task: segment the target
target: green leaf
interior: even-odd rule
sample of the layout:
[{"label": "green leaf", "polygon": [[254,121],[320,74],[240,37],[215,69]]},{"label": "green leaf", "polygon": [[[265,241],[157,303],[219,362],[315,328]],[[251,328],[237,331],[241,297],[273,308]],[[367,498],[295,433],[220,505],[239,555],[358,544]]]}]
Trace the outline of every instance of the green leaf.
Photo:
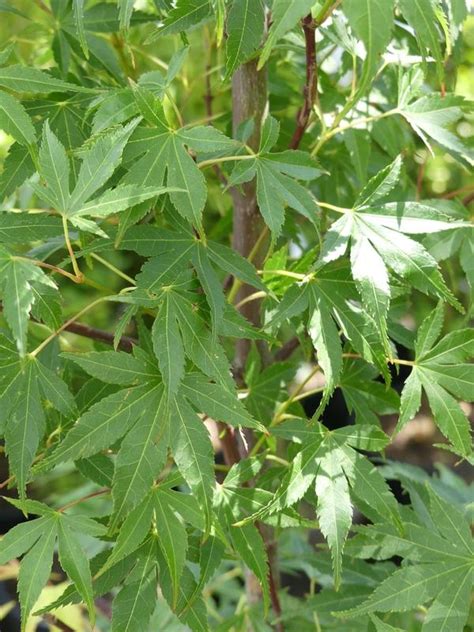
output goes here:
[{"label": "green leaf", "polygon": [[130,27],[130,22],[134,8],[134,0],[117,0],[119,8],[120,26],[120,30],[126,30]]},{"label": "green leaf", "polygon": [[66,212],[69,206],[70,194],[70,169],[69,160],[65,149],[51,129],[48,120],[44,124],[41,147],[39,154],[39,162],[41,174],[45,181],[51,198],[54,202],[54,209],[61,212]]},{"label": "green leaf", "polygon": [[147,408],[135,424],[123,439],[116,461],[112,492],[114,504],[114,514],[111,524],[112,531],[117,525],[139,502],[147,493],[166,462],[169,439],[169,418],[165,399],[161,388],[153,400],[148,403]]},{"label": "green leaf", "polygon": [[400,9],[404,17],[413,29],[423,55],[427,57],[427,51],[430,51],[436,61],[438,79],[441,82],[444,76],[443,55],[442,55],[437,26],[437,19],[435,6],[428,0],[400,0]]},{"label": "green leaf", "polygon": [[156,603],[157,582],[156,577],[156,544],[152,539],[144,549],[132,578],[123,587],[114,600],[112,610],[112,632],[130,632],[147,627]]},{"label": "green leaf", "polygon": [[3,290],[3,309],[6,320],[16,341],[18,350],[22,357],[26,352],[26,338],[28,319],[34,300],[34,295],[30,282],[36,282],[56,289],[56,284],[39,268],[25,258],[16,257],[10,254],[4,247],[0,245],[0,286]]},{"label": "green leaf", "polygon": [[111,554],[100,571],[100,575],[103,575],[105,571],[124,558],[139,548],[149,532],[154,509],[154,504],[153,494],[149,492],[141,501],[128,515],[123,523],[117,536],[116,543]]},{"label": "green leaf", "polygon": [[43,470],[63,461],[75,460],[93,455],[108,447],[125,434],[133,422],[146,411],[147,402],[153,402],[157,387],[140,386],[120,391],[106,397],[92,405],[90,409],[79,418],[53,453],[41,462],[37,469]]},{"label": "green leaf", "polygon": [[268,561],[265,546],[261,535],[256,526],[248,524],[240,527],[231,527],[230,533],[233,546],[245,564],[255,575],[258,579],[262,587],[264,606],[265,612],[269,609],[270,593],[268,577]]},{"label": "green leaf", "polygon": [[419,371],[419,377],[425,391],[436,422],[442,433],[451,441],[453,446],[458,453],[462,455],[467,455],[471,453],[472,447],[469,421],[456,400],[438,383],[432,381],[431,376],[426,375],[424,371]]},{"label": "green leaf", "polygon": [[356,208],[364,206],[373,206],[375,202],[378,202],[386,197],[395,187],[399,181],[402,164],[401,156],[398,156],[394,161],[371,178],[359,195],[355,204]]},{"label": "green leaf", "polygon": [[74,583],[76,588],[86,604],[92,627],[95,623],[95,609],[92,586],[92,579],[88,561],[84,554],[83,549],[78,540],[71,530],[64,523],[60,518],[58,525],[58,533],[59,559],[62,567],[67,574]]},{"label": "green leaf", "polygon": [[83,204],[81,207],[69,213],[69,217],[81,217],[85,215],[100,218],[106,217],[111,214],[117,213],[161,195],[175,191],[175,189],[160,186],[156,187],[145,187],[134,185],[120,185],[115,188],[107,191],[101,196]]},{"label": "green leaf", "polygon": [[438,339],[440,335],[443,323],[444,312],[442,303],[439,303],[435,310],[432,311],[424,321],[419,328],[415,344],[415,349],[417,357],[423,357],[433,346]]},{"label": "green leaf", "polygon": [[463,115],[463,108],[470,105],[460,96],[449,94],[443,97],[437,93],[422,97],[409,105],[401,106],[400,112],[431,151],[428,138],[432,139],[466,165],[471,167],[474,163],[474,152],[461,140],[455,134],[449,130],[449,126],[457,122]]},{"label": "green leaf", "polygon": [[260,56],[258,67],[261,69],[267,61],[273,48],[278,40],[297,24],[299,20],[309,13],[314,3],[313,0],[298,0],[289,3],[285,0],[274,0],[272,8],[272,25],[270,29],[269,34]]},{"label": "green leaf", "polygon": [[350,500],[349,487],[343,468],[346,461],[346,457],[343,451],[337,447],[333,447],[320,459],[315,488],[318,497],[317,514],[320,529],[327,541],[332,554],[334,573],[334,583],[336,590],[340,587],[343,547],[352,523],[352,505]]},{"label": "green leaf", "polygon": [[16,477],[18,490],[22,498],[25,494],[25,489],[29,474],[30,468],[36,454],[37,449],[45,428],[45,418],[41,403],[39,387],[39,379],[37,367],[34,361],[29,360],[20,379],[19,392],[16,396],[20,396],[7,423],[5,431],[5,446],[9,461],[10,472]]},{"label": "green leaf", "polygon": [[199,152],[213,153],[217,152],[226,154],[234,152],[242,147],[240,143],[226,136],[216,128],[209,125],[202,125],[189,128],[183,128],[177,131],[177,135],[186,145]]},{"label": "green leaf", "polygon": [[206,525],[210,525],[212,498],[215,481],[213,465],[214,461],[212,449],[208,431],[203,422],[194,412],[187,402],[183,398],[172,402],[170,412],[172,421],[170,425],[171,435],[171,447],[176,464],[187,483],[198,499],[205,516]]},{"label": "green leaf", "polygon": [[326,382],[323,399],[313,418],[317,419],[319,415],[322,411],[328,399],[338,384],[342,368],[342,359],[341,346],[338,329],[332,317],[328,306],[324,299],[313,286],[310,286],[309,293],[310,317],[308,325],[308,331],[317,354],[319,366],[323,369]]},{"label": "green leaf", "polygon": [[26,522],[18,524],[7,532],[2,538],[0,542],[0,563],[5,564],[11,560],[20,557],[34,545],[46,530],[44,520],[40,518]]},{"label": "green leaf", "polygon": [[158,490],[154,498],[158,537],[158,544],[166,561],[168,568],[171,580],[173,592],[173,608],[176,608],[179,592],[179,586],[181,577],[186,559],[186,554],[188,542],[186,530],[184,526],[174,513],[173,508],[166,504],[166,497],[162,496]]},{"label": "green leaf", "polygon": [[182,216],[198,228],[200,228],[202,223],[202,213],[207,197],[207,192],[205,178],[179,140],[174,135],[168,142],[168,170],[167,183],[169,187],[183,190],[186,192],[178,193],[171,193],[170,197],[175,207]]},{"label": "green leaf", "polygon": [[264,26],[264,6],[262,0],[235,0],[232,4],[227,17],[226,69],[226,78],[230,77],[238,66],[245,62],[257,49],[262,39]]},{"label": "green leaf", "polygon": [[153,41],[162,36],[169,35],[190,29],[196,26],[210,16],[211,6],[209,0],[178,0],[175,7],[169,13],[163,24],[163,27],[150,37],[148,41]]},{"label": "green leaf", "polygon": [[351,28],[355,34],[364,44],[366,54],[362,74],[358,82],[357,91],[359,97],[364,93],[375,73],[381,54],[390,42],[394,19],[393,15],[394,5],[394,0],[346,0],[342,8],[348,19]]},{"label": "green leaf", "polygon": [[[28,150],[24,147],[18,144],[14,144],[10,149],[3,165],[3,170],[0,176],[0,189],[2,197],[11,195],[17,187],[21,186],[27,178],[33,175],[35,170],[31,156]],[[2,211],[0,219],[7,214]],[[2,234],[0,229],[0,235]]]},{"label": "green leaf", "polygon": [[0,91],[0,128],[15,139],[19,143],[26,146],[30,146],[34,144],[36,139],[36,133],[32,121],[24,108],[20,102],[12,96],[4,92]]},{"label": "green leaf", "polygon": [[76,26],[78,38],[85,57],[88,59],[89,57],[89,52],[84,22],[84,0],[73,0],[73,9],[74,19]]},{"label": "green leaf", "polygon": [[38,215],[26,213],[0,212],[0,241],[6,243],[22,243],[40,240],[47,240],[62,235],[62,226],[61,222],[58,218],[41,214]]},{"label": "green leaf", "polygon": [[94,93],[95,90],[71,83],[60,80],[55,78],[45,71],[20,65],[14,65],[0,68],[0,86],[16,92],[25,93],[36,93],[47,94],[53,92],[77,92]]},{"label": "green leaf", "polygon": [[76,404],[74,398],[65,382],[53,371],[40,362],[36,362],[37,377],[39,381],[39,385],[43,394],[44,398],[48,400],[59,412],[70,418],[76,411]]},{"label": "green leaf", "polygon": [[474,336],[472,330],[460,330],[450,333],[435,344],[441,330],[443,313],[439,305],[420,328],[416,343],[417,356],[411,373],[402,391],[400,416],[397,426],[397,431],[413,418],[420,406],[422,386],[425,391],[436,422],[441,431],[451,442],[457,452],[467,457],[472,451],[469,421],[459,405],[450,393],[462,399],[469,401],[474,400],[474,390],[472,386],[474,378],[474,370],[471,364],[464,363],[474,355]]},{"label": "green leaf", "polygon": [[157,374],[153,372],[149,366],[141,359],[125,352],[119,352],[106,351],[104,352],[91,352],[83,354],[71,353],[65,353],[61,355],[66,358],[74,362],[90,375],[97,378],[106,383],[125,385],[132,384],[138,381],[143,382],[155,378]]},{"label": "green leaf", "polygon": [[166,389],[167,396],[170,400],[177,392],[184,375],[184,368],[185,362],[184,351],[178,324],[176,306],[171,293],[166,293],[160,307],[159,312],[154,322],[152,330],[153,346],[155,352]]},{"label": "green leaf", "polygon": [[253,428],[265,432],[265,427],[255,420],[247,411],[244,406],[238,398],[236,394],[230,392],[219,384],[215,384],[209,383],[205,377],[197,373],[188,373],[185,377],[180,391],[199,412],[204,412],[210,417],[215,420],[219,420],[236,427],[240,426]]},{"label": "green leaf", "polygon": [[28,618],[34,606],[49,578],[51,572],[57,529],[55,518],[41,518],[43,525],[43,532],[40,538],[22,559],[18,581],[18,590],[21,609],[21,615],[22,623],[21,628],[22,632],[25,630]]},{"label": "green leaf", "polygon": [[107,182],[121,161],[124,148],[139,121],[136,119],[124,127],[101,136],[94,144],[83,153],[81,166],[76,185],[71,194],[71,198],[68,207],[68,214],[73,214],[81,209],[85,202],[89,200],[95,192]]}]

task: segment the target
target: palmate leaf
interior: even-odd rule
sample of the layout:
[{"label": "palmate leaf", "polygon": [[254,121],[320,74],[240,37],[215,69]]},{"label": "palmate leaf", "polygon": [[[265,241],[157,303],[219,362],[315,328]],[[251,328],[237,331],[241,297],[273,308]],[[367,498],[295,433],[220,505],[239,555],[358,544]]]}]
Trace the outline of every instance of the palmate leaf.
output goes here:
[{"label": "palmate leaf", "polygon": [[[99,524],[88,518],[75,520],[60,512],[53,512],[43,505],[45,511],[43,517],[35,519],[27,523],[19,525],[10,530],[0,543],[0,558],[2,565],[15,557],[24,556],[20,566],[18,588],[22,619],[21,630],[25,630],[32,610],[50,576],[57,539],[59,544],[59,558],[62,567],[73,583],[75,588],[88,605],[92,624],[95,618],[92,597],[92,583],[88,561],[77,539],[77,533],[87,533],[95,536],[102,535],[106,532]],[[38,509],[42,513],[42,506]]]},{"label": "palmate leaf", "polygon": [[395,162],[370,182],[359,197],[362,204],[344,213],[342,217],[333,224],[327,234],[320,259],[321,264],[332,261],[343,255],[350,241],[352,275],[360,293],[365,308],[376,324],[385,346],[386,354],[390,355],[386,321],[391,295],[389,270],[406,279],[419,290],[437,296],[462,311],[462,306],[446,286],[439,270],[437,263],[421,244],[405,235],[431,233],[461,228],[469,224],[457,222],[428,202],[415,202],[377,203],[392,188],[394,175],[398,173],[400,165],[398,157]]},{"label": "palmate leaf", "polygon": [[89,229],[95,232],[94,225],[82,220],[85,216],[99,218],[106,217],[111,214],[120,212],[169,191],[163,187],[140,187],[136,184],[120,185],[107,191],[98,197],[91,199],[106,183],[120,163],[123,150],[138,122],[136,119],[125,127],[101,136],[91,147],[83,152],[81,166],[74,189],[70,193],[70,165],[65,149],[50,128],[49,123],[45,123],[40,153],[40,172],[47,186],[35,186],[35,190],[44,201],[74,224],[85,230]]},{"label": "palmate leaf", "polygon": [[[379,524],[363,528],[359,537],[360,557],[366,557],[363,547],[367,545],[367,554],[374,543],[379,551],[379,559],[384,559],[395,546],[398,554],[405,559],[405,564],[382,582],[364,602],[353,609],[335,614],[343,618],[366,615],[373,612],[406,611],[431,601],[423,621],[422,632],[449,631],[462,632],[468,616],[472,586],[472,539],[468,523],[460,512],[440,498],[429,488],[428,505],[419,505],[420,516],[413,516],[413,523],[406,522],[403,536],[395,533],[385,525]],[[433,527],[419,526],[415,521],[422,516],[421,511],[427,512],[432,521]]]},{"label": "palmate leaf", "polygon": [[461,96],[450,94],[443,96],[436,94],[430,94],[408,104],[403,102],[399,104],[398,110],[431,151],[430,138],[467,166],[472,166],[474,162],[474,154],[471,148],[450,130],[450,127],[463,117],[465,111],[472,110],[472,103],[467,101]]},{"label": "palmate leaf", "polygon": [[440,334],[442,322],[442,312],[439,306],[425,322],[419,331],[416,343],[416,358],[410,375],[402,390],[400,415],[396,430],[403,428],[416,414],[421,404],[421,393],[424,388],[436,423],[443,434],[451,443],[455,451],[462,456],[469,456],[472,452],[472,447],[469,422],[455,398],[470,401],[474,401],[474,367],[466,361],[474,356],[474,338],[473,331],[469,329],[455,331],[447,335],[435,344]]},{"label": "palmate leaf", "polygon": [[[182,190],[182,192],[171,193],[170,198],[172,203],[181,216],[195,226],[198,230],[202,230],[202,213],[207,197],[207,189],[204,175],[187,151],[186,147],[199,151],[222,151],[232,154],[237,144],[210,126],[200,126],[189,129],[172,130],[168,125],[160,102],[151,92],[141,89],[134,93],[140,110],[147,121],[152,127],[139,127],[134,134],[125,153],[125,160],[130,169],[124,181],[145,186],[157,186],[165,183],[169,187]],[[152,118],[149,114],[150,108],[155,114]],[[130,167],[131,160],[134,164]]]},{"label": "palmate leaf", "polygon": [[101,376],[104,381],[119,384],[139,384],[112,394],[94,404],[79,419],[53,453],[37,467],[43,469],[64,461],[82,459],[93,455],[123,437],[117,456],[112,484],[114,510],[110,527],[113,531],[149,490],[165,464],[169,446],[183,477],[200,502],[209,526],[211,513],[210,506],[214,484],[213,453],[207,429],[185,398],[201,412],[205,412],[233,424],[261,428],[259,424],[249,415],[235,394],[216,384],[211,384],[200,374],[189,375],[176,400],[169,395],[158,382],[159,373],[149,358],[146,362],[119,352],[101,352],[85,354],[65,354],[68,358],[76,362],[93,376]]},{"label": "palmate leaf", "polygon": [[[377,430],[375,443],[371,446],[373,430],[370,426],[360,427],[353,433],[348,433],[346,428],[329,432],[320,423],[309,426],[305,424],[297,425],[288,422],[290,426],[288,438],[295,438],[304,445],[290,465],[273,497],[268,504],[243,520],[237,523],[236,527],[244,525],[290,506],[302,499],[313,483],[318,497],[316,508],[321,530],[327,540],[332,555],[335,587],[340,585],[343,549],[352,521],[352,501],[371,518],[387,520],[399,530],[402,524],[397,502],[381,474],[365,457],[358,453],[355,449],[369,449],[384,442],[388,444],[388,439],[381,430]],[[280,426],[284,434],[286,423]]]},{"label": "palmate leaf", "polygon": [[317,226],[317,209],[315,201],[308,189],[301,185],[297,180],[313,180],[323,174],[307,152],[289,150],[281,152],[269,153],[271,149],[278,139],[279,125],[273,117],[268,116],[263,125],[259,151],[253,159],[239,161],[233,169],[228,186],[236,186],[252,180],[256,177],[257,201],[265,222],[270,229],[274,240],[278,237],[281,231],[285,216],[285,206],[289,206]]},{"label": "palmate leaf", "polygon": [[307,310],[309,315],[308,330],[312,338],[320,365],[324,371],[326,382],[325,396],[318,411],[319,415],[332,392],[338,384],[342,368],[342,344],[337,329],[341,328],[345,336],[366,361],[376,364],[382,373],[386,373],[384,350],[374,321],[366,314],[356,308],[352,302],[357,296],[356,288],[350,276],[346,263],[339,262],[322,267],[306,282],[294,284],[286,293],[275,312],[269,325],[274,326]]}]

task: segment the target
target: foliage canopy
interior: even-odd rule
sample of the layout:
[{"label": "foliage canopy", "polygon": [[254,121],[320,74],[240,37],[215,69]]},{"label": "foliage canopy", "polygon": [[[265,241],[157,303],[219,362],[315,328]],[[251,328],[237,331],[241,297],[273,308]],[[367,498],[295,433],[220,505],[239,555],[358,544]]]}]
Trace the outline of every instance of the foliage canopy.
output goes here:
[{"label": "foliage canopy", "polygon": [[[2,310],[0,345],[0,425],[9,466],[10,502],[31,518],[10,530],[0,542],[0,564],[21,557],[18,585],[23,631],[34,612],[61,617],[61,605],[84,604],[91,624],[117,632],[132,630],[313,630],[461,632],[468,623],[473,564],[468,487],[445,467],[433,478],[417,468],[385,460],[385,452],[424,406],[439,429],[441,448],[472,465],[472,446],[466,403],[474,400],[474,335],[469,326],[474,254],[470,202],[461,192],[437,197],[423,179],[426,165],[444,154],[462,186],[474,161],[474,153],[463,132],[473,105],[455,89],[467,11],[464,0],[175,0],[134,1],[40,0],[28,3],[0,2],[0,12],[16,31],[11,44],[0,51],[0,128],[11,139],[0,177],[0,291]],[[36,605],[56,559],[70,582],[56,600],[41,609]],[[298,599],[279,586],[280,569],[308,578],[308,594]],[[112,620],[105,623],[94,600],[112,593]],[[388,482],[398,479],[412,502],[400,504]],[[353,417],[334,419],[338,397]],[[302,380],[299,370],[310,362],[311,370]],[[308,542],[309,533],[320,539],[317,549]],[[226,462],[215,456],[220,441]]]}]

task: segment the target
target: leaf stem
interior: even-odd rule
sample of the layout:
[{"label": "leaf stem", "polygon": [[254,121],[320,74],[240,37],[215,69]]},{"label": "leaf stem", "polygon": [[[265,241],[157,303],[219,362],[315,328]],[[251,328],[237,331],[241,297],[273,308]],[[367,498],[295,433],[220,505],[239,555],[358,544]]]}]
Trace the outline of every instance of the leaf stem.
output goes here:
[{"label": "leaf stem", "polygon": [[317,201],[316,200],[317,205],[324,208],[327,208],[334,211],[342,214],[346,213],[349,209],[342,207],[336,206],[328,203]]},{"label": "leaf stem", "polygon": [[256,154],[246,154],[242,155],[238,155],[216,158],[210,159],[202,161],[196,164],[198,167],[203,168],[226,162],[232,161],[247,160],[254,159],[256,156]]},{"label": "leaf stem", "polygon": [[91,253],[91,257],[109,269],[117,275],[125,280],[131,284],[131,285],[136,286],[136,281],[111,263],[104,259],[99,255],[95,253]]},{"label": "leaf stem", "polygon": [[79,318],[86,313],[91,309],[97,305],[108,300],[110,298],[108,297],[101,297],[91,303],[85,307],[79,312],[74,316],[62,324],[60,328],[56,330],[28,355],[33,358],[36,357],[51,341],[71,325]]},{"label": "leaf stem", "polygon": [[238,309],[244,305],[252,301],[257,300],[261,298],[265,298],[266,297],[268,293],[264,291],[257,291],[250,295],[245,297],[239,302],[235,305],[235,308]]},{"label": "leaf stem", "polygon": [[283,276],[296,279],[302,281],[306,280],[309,276],[306,274],[298,273],[286,270],[280,269],[265,269],[263,270],[258,270],[258,274],[262,276],[269,275],[276,275]]},{"label": "leaf stem", "polygon": [[12,259],[24,261],[31,263],[39,267],[47,269],[59,274],[68,278],[76,283],[78,282],[77,277],[69,272],[51,264],[49,264],[40,260],[35,259],[31,259],[27,257],[19,256],[13,256]]},{"label": "leaf stem", "polygon": [[311,152],[312,157],[316,156],[325,143],[338,133],[344,133],[345,131],[366,123],[377,121],[389,116],[399,113],[398,108],[394,108],[383,113],[376,115],[354,119],[351,121],[343,125],[339,124],[350,109],[346,106],[335,119],[332,126],[323,134],[321,136]]},{"label": "leaf stem", "polygon": [[77,283],[83,283],[83,275],[79,268],[72,246],[70,238],[68,226],[67,222],[67,218],[64,214],[62,217],[62,222],[64,234],[65,243],[70,257]]}]

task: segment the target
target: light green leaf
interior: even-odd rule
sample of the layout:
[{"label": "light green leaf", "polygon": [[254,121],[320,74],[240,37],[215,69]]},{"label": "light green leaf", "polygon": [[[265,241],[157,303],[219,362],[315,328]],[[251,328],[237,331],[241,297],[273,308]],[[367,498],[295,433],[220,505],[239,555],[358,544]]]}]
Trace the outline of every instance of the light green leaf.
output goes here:
[{"label": "light green leaf", "polygon": [[439,34],[437,27],[437,19],[435,5],[429,0],[400,0],[399,5],[402,13],[404,17],[413,29],[423,55],[426,57],[428,49],[436,60],[438,80],[441,81],[444,75],[443,58],[441,50]]},{"label": "light green leaf", "polygon": [[367,205],[372,206],[377,202],[384,198],[392,191],[399,181],[402,164],[401,156],[398,156],[394,161],[371,178],[359,195],[355,204],[355,209]]},{"label": "light green leaf", "polygon": [[89,53],[85,27],[84,22],[84,0],[73,0],[73,11],[74,19],[77,31],[78,38],[83,52],[87,60],[89,57]]},{"label": "light green leaf", "polygon": [[[470,106],[462,97],[450,94],[443,96],[433,94],[422,97],[409,105],[403,106],[400,112],[427,146],[431,149],[428,138],[432,139],[468,166],[472,166],[474,162],[474,152],[448,128],[463,116],[463,108]],[[429,0],[424,0],[429,4]]]},{"label": "light green leaf", "polygon": [[76,185],[71,195],[68,211],[71,215],[81,209],[84,203],[88,201],[95,192],[107,182],[121,161],[123,150],[140,119],[136,119],[124,127],[101,136],[94,144],[83,153],[81,166]]},{"label": "light green leaf", "polygon": [[90,375],[99,379],[104,382],[112,384],[128,385],[138,381],[147,381],[157,377],[157,373],[154,373],[148,365],[141,359],[125,352],[119,352],[106,351],[104,352],[92,352],[80,354],[74,353],[64,353],[63,356],[77,364]]},{"label": "light green leaf", "polygon": [[441,386],[435,382],[422,371],[419,371],[419,377],[425,391],[436,422],[442,433],[452,442],[453,446],[458,453],[464,456],[470,455],[472,447],[469,421],[456,400]]},{"label": "light green leaf", "polygon": [[22,632],[25,631],[28,618],[34,606],[49,578],[53,561],[53,557],[57,531],[56,518],[43,518],[43,533],[40,538],[24,557],[21,564],[18,582],[18,588],[22,622],[21,627]]},{"label": "light green leaf", "polygon": [[74,583],[77,590],[86,604],[92,627],[95,623],[95,609],[92,586],[92,579],[88,561],[84,554],[83,548],[76,537],[71,530],[65,525],[63,520],[58,520],[58,533],[59,559],[63,569]]},{"label": "light green leaf", "polygon": [[0,90],[0,129],[13,137],[19,143],[26,146],[30,146],[34,144],[36,139],[36,133],[31,119],[21,103],[12,96]]},{"label": "light green leaf", "polygon": [[160,368],[168,399],[171,399],[177,392],[184,374],[185,359],[183,345],[178,326],[177,313],[172,293],[165,293],[164,298],[152,328],[153,347]]},{"label": "light green leaf", "polygon": [[264,6],[262,0],[235,0],[232,5],[227,18],[226,67],[226,77],[230,77],[238,66],[249,58],[257,49],[262,39],[264,26]]},{"label": "light green leaf", "polygon": [[366,54],[362,73],[357,86],[357,93],[361,96],[366,90],[375,73],[381,55],[390,41],[394,19],[393,15],[394,7],[394,0],[345,0],[342,9],[347,17],[351,28],[357,37],[364,43]]},{"label": "light green leaf", "polygon": [[58,211],[63,212],[67,211],[70,197],[70,169],[69,160],[65,149],[51,129],[48,120],[44,124],[41,147],[39,154],[39,163],[42,176],[46,182],[46,184],[52,198],[55,202],[54,208]]},{"label": "light green leaf", "polygon": [[130,22],[134,7],[135,0],[118,0],[120,23],[120,30],[126,30],[130,27]]},{"label": "light green leaf", "polygon": [[183,190],[185,192],[180,193],[176,192],[169,195],[177,211],[186,219],[198,228],[202,227],[202,213],[207,197],[207,190],[204,176],[201,171],[185,149],[179,139],[174,136],[168,141],[168,169],[167,184],[169,187]]},{"label": "light green leaf", "polygon": [[333,445],[320,460],[316,478],[315,490],[318,497],[317,514],[320,529],[327,541],[332,555],[334,574],[334,584],[337,591],[341,581],[343,547],[352,523],[352,505],[350,499],[349,486],[343,469],[347,459],[345,453],[339,448]]},{"label": "light green leaf", "polygon": [[189,373],[185,377],[180,391],[199,412],[205,413],[214,420],[219,420],[236,427],[240,426],[254,428],[265,433],[265,427],[255,420],[247,411],[244,406],[235,393],[230,392],[219,384],[212,384],[203,376],[197,373]]},{"label": "light green leaf", "polygon": [[181,575],[185,564],[188,541],[186,530],[182,522],[178,519],[173,510],[166,502],[166,498],[162,496],[158,491],[154,496],[154,501],[158,538],[158,544],[166,561],[171,580],[173,593],[173,608],[176,608],[179,592],[179,587]]},{"label": "light green leaf", "polygon": [[171,447],[174,459],[180,472],[191,489],[196,495],[205,514],[206,525],[210,525],[211,515],[212,497],[215,483],[214,470],[213,466],[214,462],[213,453],[208,431],[203,422],[190,407],[183,398],[172,402],[170,413]]},{"label": "light green leaf", "polygon": [[272,8],[272,25],[270,29],[269,34],[260,56],[258,67],[260,69],[265,65],[277,41],[281,38],[291,29],[297,25],[298,21],[310,12],[314,2],[313,0],[296,0],[292,2],[287,2],[287,0],[274,0]]},{"label": "light green leaf", "polygon": [[38,69],[20,65],[14,65],[0,68],[0,86],[21,93],[34,93],[47,94],[53,92],[77,92],[94,93],[95,90],[60,80],[55,78],[48,73]]},{"label": "light green leaf", "polygon": [[166,462],[169,439],[169,422],[168,411],[162,389],[159,390],[152,401],[147,404],[147,408],[122,441],[116,460],[112,491],[112,495],[114,503],[114,513],[110,528],[114,530],[119,523],[140,501],[147,493]]},{"label": "light green leaf", "polygon": [[161,28],[149,38],[149,42],[153,41],[162,36],[169,35],[190,29],[198,25],[207,18],[210,17],[211,7],[209,0],[178,0],[175,7],[170,11]]},{"label": "light green leaf", "polygon": [[160,186],[156,187],[147,187],[131,185],[120,185],[113,189],[107,191],[99,197],[85,203],[69,214],[72,217],[80,217],[86,215],[101,218],[120,212],[143,202],[176,190],[172,188],[168,188]]}]

